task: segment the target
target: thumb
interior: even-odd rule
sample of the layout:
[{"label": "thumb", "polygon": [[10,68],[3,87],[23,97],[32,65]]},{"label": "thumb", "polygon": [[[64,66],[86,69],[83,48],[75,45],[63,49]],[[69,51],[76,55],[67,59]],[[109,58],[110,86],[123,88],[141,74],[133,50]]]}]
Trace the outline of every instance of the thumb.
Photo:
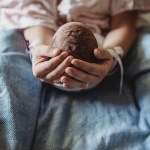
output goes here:
[{"label": "thumb", "polygon": [[101,59],[111,59],[112,57],[108,52],[107,50],[101,49],[94,49],[94,54],[96,58]]},{"label": "thumb", "polygon": [[40,57],[43,56],[50,57],[54,57],[60,54],[61,52],[61,50],[57,48],[54,48],[48,45],[39,45],[35,47],[31,50],[33,55],[40,56]]}]

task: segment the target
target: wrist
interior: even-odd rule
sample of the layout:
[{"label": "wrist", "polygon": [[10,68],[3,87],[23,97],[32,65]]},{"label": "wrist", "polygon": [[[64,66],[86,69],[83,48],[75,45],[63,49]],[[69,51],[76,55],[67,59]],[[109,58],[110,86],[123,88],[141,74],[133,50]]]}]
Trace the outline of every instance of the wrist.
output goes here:
[{"label": "wrist", "polygon": [[124,56],[124,49],[120,46],[116,46],[114,47],[109,47],[105,48],[110,54],[111,55],[114,57],[114,54],[112,54],[113,53],[109,51],[115,51],[113,52],[115,53],[122,59]]},{"label": "wrist", "polygon": [[120,81],[120,89],[119,94],[121,95],[123,84],[123,78],[124,72],[123,65],[121,59],[121,57],[123,57],[124,52],[122,48],[120,47],[114,47],[116,48],[108,49],[107,50],[110,54],[112,56],[116,59],[117,63],[120,68],[120,72],[121,76]]},{"label": "wrist", "polygon": [[107,76],[113,75],[117,70],[118,69],[117,65],[117,61],[113,56],[112,61],[113,61],[111,66],[107,74]]},{"label": "wrist", "polygon": [[109,72],[108,71],[108,76],[113,74],[117,71],[118,67],[117,63],[118,65],[118,59],[121,61],[122,56],[123,58],[124,52],[122,48],[123,47],[118,46],[113,48],[108,48],[106,49],[113,58],[113,62]]},{"label": "wrist", "polygon": [[30,42],[26,40],[24,41],[25,43],[26,48],[26,52],[29,56],[32,63],[32,49],[33,49],[38,46],[43,44],[42,40],[38,38],[34,40],[35,41]]},{"label": "wrist", "polygon": [[28,28],[23,31],[24,32],[24,36],[27,41],[29,41],[29,43],[31,43],[37,39],[37,37],[41,37],[39,38],[42,43],[42,44],[47,45],[49,45],[54,34],[54,31],[51,29],[46,27],[40,26],[36,26]]}]

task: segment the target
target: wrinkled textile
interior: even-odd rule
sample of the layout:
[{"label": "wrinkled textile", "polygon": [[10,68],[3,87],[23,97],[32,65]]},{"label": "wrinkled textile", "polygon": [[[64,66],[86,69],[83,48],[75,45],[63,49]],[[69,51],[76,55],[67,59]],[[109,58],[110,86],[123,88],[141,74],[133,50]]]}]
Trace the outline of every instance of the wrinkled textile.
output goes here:
[{"label": "wrinkled textile", "polygon": [[[119,96],[119,73],[106,78],[100,85],[93,89],[85,92],[77,93],[68,93],[57,89],[47,84],[42,83],[32,75],[31,63],[29,57],[24,53],[25,49],[22,36],[19,30],[1,30],[0,33],[0,149],[3,150],[84,150],[150,150],[150,78],[150,64],[149,60],[150,56],[150,48],[149,44],[150,38],[150,29],[145,29],[140,31],[137,41],[133,47],[132,50],[124,64],[128,66],[126,71],[127,77],[133,80],[135,88],[133,96],[132,89],[128,82],[124,81],[123,91],[121,96]],[[140,57],[134,57],[140,52]],[[135,62],[141,63],[138,66]]]},{"label": "wrinkled textile", "polygon": [[40,25],[48,27],[56,31],[60,25],[64,24],[64,23],[72,21],[76,21],[84,23],[90,29],[95,33],[101,33],[101,30],[109,28],[110,24],[111,15],[115,15],[126,11],[137,10],[150,10],[150,1],[148,0],[7,0],[1,0],[0,3],[1,14],[0,16],[3,21],[0,22],[0,26],[5,27],[7,26],[13,28],[23,28]]}]

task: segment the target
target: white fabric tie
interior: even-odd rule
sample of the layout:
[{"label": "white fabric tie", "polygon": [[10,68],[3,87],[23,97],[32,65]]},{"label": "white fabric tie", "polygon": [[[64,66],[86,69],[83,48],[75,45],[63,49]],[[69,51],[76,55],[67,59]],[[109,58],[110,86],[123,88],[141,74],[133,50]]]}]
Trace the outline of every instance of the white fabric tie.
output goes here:
[{"label": "white fabric tie", "polygon": [[[123,86],[123,81],[124,71],[122,62],[120,56],[122,57],[124,54],[124,53],[123,49],[119,46],[113,48],[111,48],[113,49],[109,48],[107,50],[112,57],[114,57],[115,61],[116,61],[114,65],[114,69],[117,64],[117,62],[118,62],[120,69],[121,77],[120,82],[120,86],[119,95],[121,95]],[[95,33],[94,34],[94,35],[96,39],[98,44],[98,48],[102,49],[103,48],[102,46],[103,40],[104,42],[104,38],[101,34]],[[113,71],[112,74],[114,73]]]},{"label": "white fabric tie", "polygon": [[123,86],[123,81],[124,71],[122,62],[120,56],[123,56],[123,52],[122,48],[118,46],[119,47],[116,47],[112,49],[107,49],[107,50],[111,56],[113,56],[117,61],[119,65],[120,69],[121,77],[120,82],[120,86],[119,95],[121,95]]}]

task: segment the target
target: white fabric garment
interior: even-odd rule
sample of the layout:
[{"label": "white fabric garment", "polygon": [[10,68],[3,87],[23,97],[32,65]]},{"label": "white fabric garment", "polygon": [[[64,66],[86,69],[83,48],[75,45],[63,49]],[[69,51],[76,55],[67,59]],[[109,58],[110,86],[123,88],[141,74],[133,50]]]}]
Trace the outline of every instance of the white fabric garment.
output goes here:
[{"label": "white fabric garment", "polygon": [[150,10],[150,0],[95,0],[1,0],[0,3],[0,26],[1,28],[5,27],[12,28],[25,28],[38,25],[46,26],[55,30],[62,24],[66,22],[73,21],[78,21],[84,23],[95,33],[101,33],[102,28],[103,29],[108,29],[109,27],[110,16],[113,15],[126,11],[137,10]]}]

